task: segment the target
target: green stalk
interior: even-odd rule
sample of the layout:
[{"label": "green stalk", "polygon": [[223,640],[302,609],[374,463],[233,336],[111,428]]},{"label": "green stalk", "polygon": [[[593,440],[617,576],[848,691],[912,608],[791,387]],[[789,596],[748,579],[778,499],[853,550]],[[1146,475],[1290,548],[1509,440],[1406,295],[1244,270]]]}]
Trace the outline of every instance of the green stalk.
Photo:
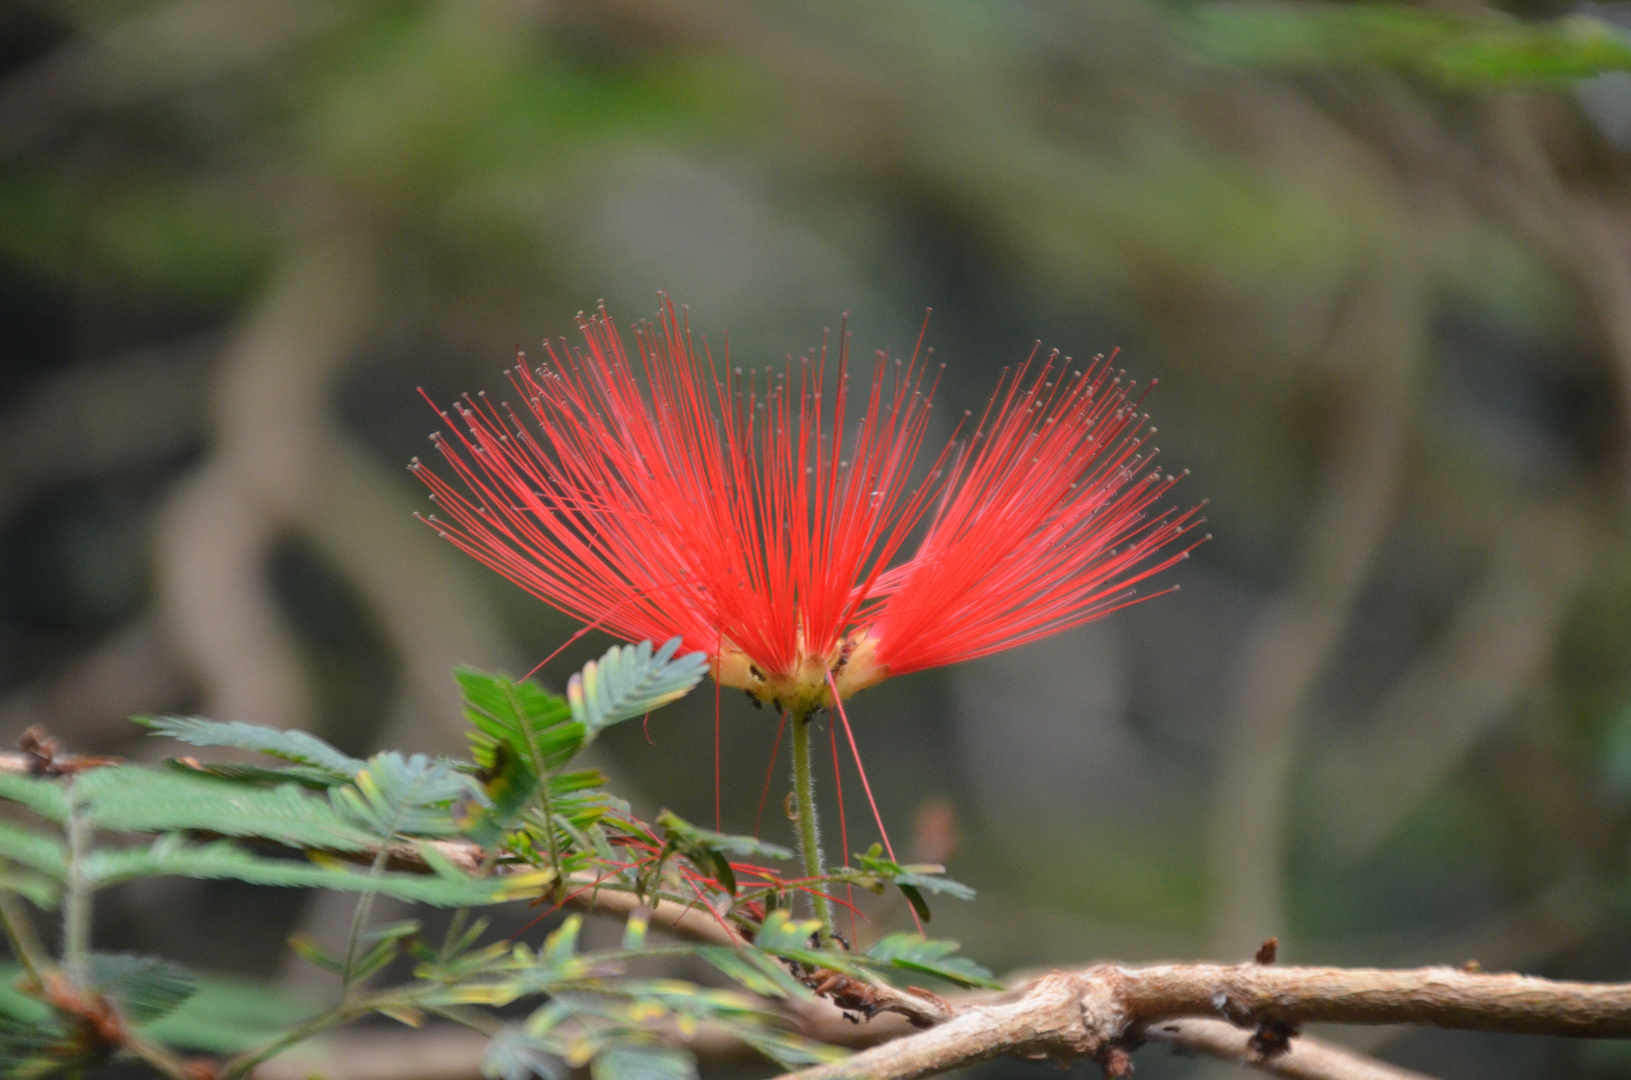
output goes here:
[{"label": "green stalk", "polygon": [[90,949],[93,886],[84,876],[83,863],[92,843],[92,826],[85,819],[83,808],[75,796],[71,781],[68,787],[68,816],[65,827],[68,850],[63,899],[63,965],[70,979],[81,988],[88,985],[87,959]]},{"label": "green stalk", "polygon": [[392,991],[352,999],[295,1026],[262,1046],[243,1052],[223,1063],[218,1074],[219,1080],[244,1080],[257,1065],[308,1039],[329,1029],[364,1017],[383,1006],[398,1004],[417,1005],[412,993],[419,988],[399,988]]},{"label": "green stalk", "polygon": [[829,944],[832,938],[833,922],[829,899],[823,894],[825,872],[819,834],[813,780],[809,713],[792,717],[792,745],[793,775],[799,845],[806,877],[812,881],[811,897],[815,916],[821,923],[820,940],[823,945]]},{"label": "green stalk", "polygon": [[[376,893],[370,890],[361,893],[356,906],[349,934],[342,976],[341,993],[342,1002],[350,997],[362,933],[366,930]],[[368,875],[370,879],[378,878],[383,872],[389,856],[389,846],[382,846],[372,862]]]}]

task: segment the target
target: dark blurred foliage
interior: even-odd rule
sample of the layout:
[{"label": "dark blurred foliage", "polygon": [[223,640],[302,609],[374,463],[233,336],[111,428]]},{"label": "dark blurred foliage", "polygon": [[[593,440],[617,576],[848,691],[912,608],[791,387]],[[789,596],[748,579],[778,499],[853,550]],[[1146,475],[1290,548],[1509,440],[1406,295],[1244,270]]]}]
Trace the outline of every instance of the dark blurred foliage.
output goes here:
[{"label": "dark blurred foliage", "polygon": [[[1288,959],[1389,965],[1455,961],[1592,979],[1631,976],[1631,446],[1631,50],[1626,7],[1188,3],[867,4],[304,0],[12,0],[0,21],[0,735],[40,722],[80,750],[153,755],[126,715],[175,710],[318,730],[346,748],[456,749],[455,661],[524,672],[572,634],[574,625],[464,561],[409,516],[425,503],[402,467],[438,420],[418,396],[501,389],[514,348],[561,335],[600,297],[626,325],[652,310],[659,287],[690,305],[695,326],[755,364],[805,350],[848,309],[858,349],[910,350],[925,306],[945,376],[941,418],[975,407],[1035,340],[1085,355],[1119,346],[1131,378],[1162,380],[1149,405],[1186,499],[1208,498],[1215,541],[1171,577],[1183,591],[1012,654],[871,690],[851,709],[875,791],[898,840],[943,852],[981,900],[939,911],[933,928],[997,969],[1117,959],[1247,957],[1271,933]],[[347,913],[217,886],[135,892],[103,915],[114,942],[270,976],[294,921],[320,934]],[[607,738],[605,756],[638,806],[707,817],[713,797],[713,694]],[[1363,1031],[1346,1036],[1401,1062],[1456,1076],[1628,1075],[1631,1054],[1614,1046]],[[727,694],[720,707],[725,826],[754,828],[775,721]],[[568,672],[606,645],[591,635],[542,672]],[[873,838],[847,773],[852,849]],[[1162,1076],[1192,1067],[1150,1051],[1139,1067]],[[763,830],[785,832],[774,779]]]}]

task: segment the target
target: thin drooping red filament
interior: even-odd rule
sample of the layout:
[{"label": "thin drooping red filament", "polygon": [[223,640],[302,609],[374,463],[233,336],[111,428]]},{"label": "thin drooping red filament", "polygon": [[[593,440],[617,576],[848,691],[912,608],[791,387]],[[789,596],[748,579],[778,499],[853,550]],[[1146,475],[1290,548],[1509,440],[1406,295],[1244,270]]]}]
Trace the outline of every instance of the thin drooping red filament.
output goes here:
[{"label": "thin drooping red filament", "polygon": [[[852,755],[886,852],[891,861],[898,862],[871,788],[852,730],[847,719],[847,712],[843,704],[842,698],[837,696],[834,684],[837,715],[843,727]],[[924,928],[914,906],[911,911],[913,920],[921,934]],[[828,675],[829,684],[833,684],[833,677],[830,671]]]},{"label": "thin drooping red filament", "polygon": [[[829,725],[829,729],[840,830],[840,839],[841,845],[840,858],[843,864],[847,866],[850,856],[850,848],[847,836],[847,818],[844,805],[842,774],[836,736],[836,729]],[[853,885],[846,883],[846,898],[851,904],[851,938],[852,944],[858,937],[853,906]]]},{"label": "thin drooping red filament", "polygon": [[780,744],[785,730],[787,719],[786,714],[782,712],[773,744],[771,757],[767,768],[761,796],[756,813],[753,836],[757,837],[761,836],[762,818],[772,781]]}]

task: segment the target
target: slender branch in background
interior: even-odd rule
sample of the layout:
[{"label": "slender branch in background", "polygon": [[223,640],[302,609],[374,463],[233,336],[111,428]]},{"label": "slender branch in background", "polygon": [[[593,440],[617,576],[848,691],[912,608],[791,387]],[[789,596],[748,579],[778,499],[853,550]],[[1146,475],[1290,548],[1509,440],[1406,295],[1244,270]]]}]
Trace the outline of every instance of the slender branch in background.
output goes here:
[{"label": "slender branch in background", "polygon": [[821,923],[820,935],[823,944],[830,943],[834,926],[830,903],[819,881],[826,875],[821,847],[815,798],[811,747],[810,714],[791,716],[791,741],[793,778],[797,820],[798,845],[806,877],[815,883],[809,891],[815,916]]},{"label": "slender branch in background", "polygon": [[1565,502],[1549,501],[1514,507],[1506,515],[1506,532],[1495,541],[1488,572],[1389,690],[1364,723],[1354,726],[1351,734],[1322,748],[1315,777],[1322,795],[1318,819],[1312,822],[1322,850],[1350,863],[1372,852],[1453,770],[1461,766],[1490,727],[1505,719],[1554,650],[1560,629],[1591,566],[1588,530],[1579,509]]},{"label": "slender branch in background", "polygon": [[1343,365],[1366,373],[1347,404],[1345,421],[1331,439],[1333,457],[1288,594],[1274,601],[1243,648],[1225,715],[1226,729],[1217,766],[1210,847],[1213,885],[1213,955],[1239,955],[1286,925],[1282,914],[1285,834],[1284,805],[1299,742],[1297,735],[1304,701],[1339,640],[1389,523],[1408,423],[1407,394],[1426,323],[1419,273],[1395,266],[1384,283],[1357,288],[1327,350]]},{"label": "slender branch in background", "polygon": [[[1597,318],[1598,330],[1615,363],[1623,424],[1631,418],[1631,234],[1618,207],[1604,201],[1593,184],[1568,184],[1556,158],[1569,159],[1585,150],[1562,143],[1556,117],[1537,108],[1533,96],[1515,92],[1496,96],[1490,104],[1485,122],[1498,152],[1494,166],[1481,162],[1466,171],[1464,182],[1483,197],[1566,276]],[[1622,486],[1631,480],[1631,462],[1622,461]],[[1623,487],[1622,498],[1631,499],[1631,487]]]}]

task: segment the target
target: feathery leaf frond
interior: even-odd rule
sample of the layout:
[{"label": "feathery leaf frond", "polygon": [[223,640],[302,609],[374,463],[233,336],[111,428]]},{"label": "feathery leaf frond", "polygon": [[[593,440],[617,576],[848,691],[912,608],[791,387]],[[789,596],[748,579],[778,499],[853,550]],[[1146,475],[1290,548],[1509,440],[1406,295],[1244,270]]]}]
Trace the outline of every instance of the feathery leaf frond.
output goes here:
[{"label": "feathery leaf frond", "polygon": [[154,734],[165,735],[191,745],[203,747],[218,746],[253,751],[321,770],[334,775],[339,780],[351,779],[364,766],[364,762],[346,755],[326,742],[304,731],[279,729],[237,721],[222,722],[186,717],[162,716],[141,716],[133,719],[152,729]]},{"label": "feathery leaf frond", "polygon": [[698,650],[676,657],[684,638],[675,636],[654,652],[652,641],[612,647],[599,661],[591,661],[569,681],[567,693],[574,719],[584,726],[589,738],[610,725],[642,715],[682,697],[699,683],[708,671],[708,656]]}]

